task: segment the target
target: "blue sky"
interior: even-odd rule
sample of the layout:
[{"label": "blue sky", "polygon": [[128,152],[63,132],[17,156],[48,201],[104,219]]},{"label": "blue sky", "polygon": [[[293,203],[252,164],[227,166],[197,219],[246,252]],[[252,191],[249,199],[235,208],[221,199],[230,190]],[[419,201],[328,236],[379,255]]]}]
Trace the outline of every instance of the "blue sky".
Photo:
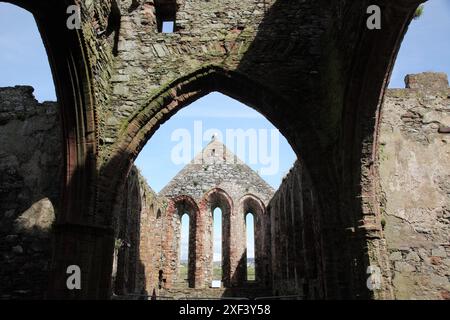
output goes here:
[{"label": "blue sky", "polygon": [[450,0],[430,0],[425,5],[424,14],[417,20],[413,20],[403,41],[391,79],[389,87],[394,88],[404,88],[404,77],[408,74],[430,71],[437,72],[444,72],[450,75]]},{"label": "blue sky", "polygon": [[[35,88],[36,98],[40,101],[48,100],[52,101],[56,100],[55,92],[45,50],[31,14],[10,4],[0,3],[0,87],[22,84],[31,85]],[[438,71],[450,73],[450,41],[448,41],[450,30],[450,0],[431,0],[426,3],[424,15],[418,21],[413,21],[405,38],[391,79],[390,88],[404,88],[404,78],[406,74],[427,71]]]},{"label": "blue sky", "polygon": [[56,101],[56,98],[53,80],[44,46],[33,17],[29,12],[9,4],[0,3],[0,87],[19,85],[30,85],[34,87],[37,100],[41,101]]},{"label": "blue sky", "polygon": [[[223,133],[228,129],[254,129],[269,132],[276,130],[271,123],[254,110],[230,98],[218,93],[212,93],[180,111],[159,129],[145,147],[135,162],[154,190],[159,191],[185,164],[174,164],[171,160],[171,152],[178,142],[172,139],[172,134],[178,129],[185,129],[193,134],[194,125],[200,120],[204,131],[208,129],[215,129]],[[0,87],[19,85],[32,85],[35,89],[35,96],[39,101],[56,100],[55,91],[46,53],[32,16],[28,12],[8,4],[0,3]],[[389,87],[394,88],[403,88],[405,74],[429,71],[440,71],[450,74],[450,0],[431,0],[426,3],[423,16],[412,23],[402,45],[393,73]],[[286,140],[280,135],[278,159],[279,167],[274,174],[261,175],[275,190],[279,185],[283,177],[295,161],[296,157]],[[255,170],[261,170],[266,166],[258,163],[249,165]],[[201,145],[205,146],[210,139],[207,134]],[[218,247],[215,245],[215,257],[220,256]],[[252,244],[253,238],[249,237],[248,242]],[[253,257],[253,252],[249,252],[249,257]],[[195,156],[193,151],[191,157]]]},{"label": "blue sky", "polygon": [[[204,97],[180,111],[164,124],[160,128],[148,142],[136,160],[136,164],[146,178],[153,189],[158,192],[188,163],[177,164],[172,162],[172,149],[182,141],[172,140],[172,136],[176,130],[183,129],[190,132],[190,144],[194,146],[194,127],[201,128],[204,136],[201,142],[204,148],[209,142],[212,135],[207,131],[220,132],[224,137],[223,142],[230,146],[226,138],[226,132],[232,130],[255,130],[258,138],[267,137],[269,142],[272,134],[277,134],[279,141],[279,152],[273,149],[270,143],[267,154],[273,157],[273,162],[279,162],[279,169],[273,174],[261,175],[273,188],[277,189],[282,179],[295,161],[296,156],[286,140],[270,122],[257,112],[242,103],[216,92]],[[246,139],[245,152],[246,157],[242,159],[256,171],[263,172],[262,169],[270,167],[259,161],[255,163],[250,163],[250,142]],[[190,152],[190,160],[194,157],[197,151],[192,148]],[[230,150],[238,154],[237,145]],[[258,160],[261,149],[258,149]]]}]

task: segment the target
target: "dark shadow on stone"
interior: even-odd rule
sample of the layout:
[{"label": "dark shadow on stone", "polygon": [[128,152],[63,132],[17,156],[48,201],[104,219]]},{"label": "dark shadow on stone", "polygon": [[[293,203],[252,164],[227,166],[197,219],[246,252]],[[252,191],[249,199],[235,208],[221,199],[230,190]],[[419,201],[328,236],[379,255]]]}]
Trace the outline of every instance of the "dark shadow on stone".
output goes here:
[{"label": "dark shadow on stone", "polygon": [[0,299],[41,299],[45,298],[51,256],[52,230],[55,219],[58,215],[61,202],[61,190],[63,182],[62,135],[59,106],[55,103],[38,103],[33,96],[33,87],[18,86],[14,88],[0,88],[0,112],[2,120],[0,127],[0,143],[2,147],[0,154],[0,252],[2,259],[0,270]]}]

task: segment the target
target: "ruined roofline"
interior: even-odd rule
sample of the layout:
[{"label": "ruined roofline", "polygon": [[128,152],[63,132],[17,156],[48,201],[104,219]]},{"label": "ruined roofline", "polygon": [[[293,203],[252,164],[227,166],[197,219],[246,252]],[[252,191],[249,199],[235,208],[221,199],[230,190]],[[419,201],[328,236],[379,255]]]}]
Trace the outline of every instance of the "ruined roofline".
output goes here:
[{"label": "ruined roofline", "polygon": [[[188,165],[193,164],[210,164],[217,163],[216,156],[221,156],[224,162],[228,163],[230,162],[236,164],[241,164],[246,165],[246,163],[242,160],[230,150],[227,147],[224,143],[219,140],[214,136],[213,136],[210,142],[199,152],[195,155],[193,159]],[[211,152],[215,150],[214,154]],[[217,159],[220,161],[220,158]]]},{"label": "ruined roofline", "polygon": [[43,100],[42,102],[38,101],[34,93],[35,92],[35,88],[33,86],[29,85],[12,85],[14,86],[10,86],[0,87],[0,96],[6,94],[11,94],[22,93],[24,98],[29,98],[35,100],[37,105],[52,104],[57,104],[58,102],[59,101],[51,100]]},{"label": "ruined roofline", "polygon": [[175,188],[180,183],[179,181],[185,176],[191,172],[199,169],[193,167],[199,167],[229,164],[234,166],[243,168],[249,174],[250,174],[272,195],[277,191],[271,186],[255,171],[231,151],[227,148],[225,144],[213,136],[213,137],[206,147],[200,152],[185,166],[164,186],[158,194],[158,196],[167,197],[171,189]]},{"label": "ruined roofline", "polygon": [[442,72],[421,72],[423,73],[411,74],[407,74],[404,79],[405,84],[405,88],[389,88],[385,91],[388,93],[393,93],[401,91],[403,92],[424,91],[448,91],[450,90],[448,78],[447,74]]}]

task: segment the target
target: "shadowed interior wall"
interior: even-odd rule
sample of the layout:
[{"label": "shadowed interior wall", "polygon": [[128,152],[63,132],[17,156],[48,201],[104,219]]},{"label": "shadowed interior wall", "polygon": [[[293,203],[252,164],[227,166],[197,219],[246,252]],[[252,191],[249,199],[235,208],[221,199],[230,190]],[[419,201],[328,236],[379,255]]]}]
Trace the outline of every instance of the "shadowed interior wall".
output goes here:
[{"label": "shadowed interior wall", "polygon": [[115,252],[113,272],[113,291],[115,295],[123,296],[132,295],[149,295],[158,290],[158,273],[163,264],[162,257],[162,248],[164,241],[162,228],[163,222],[161,214],[158,218],[158,211],[164,210],[164,203],[160,200],[136,167],[132,167],[127,179],[124,190],[119,200],[120,206],[116,228],[117,232],[115,246]]},{"label": "shadowed interior wall", "polygon": [[[324,252],[323,247],[324,241],[328,240],[325,245],[333,246],[333,239],[323,239],[324,234],[320,207],[316,193],[305,170],[298,161],[297,161],[270,202],[267,210],[270,217],[271,263],[272,287],[275,295],[299,295],[305,299],[322,299],[326,297],[325,278],[325,271],[323,263]],[[333,257],[332,252],[327,252],[327,258]],[[333,271],[330,270],[328,276],[332,276]],[[328,261],[330,267],[332,262]]]},{"label": "shadowed interior wall", "polygon": [[51,253],[51,229],[60,206],[61,196],[63,161],[62,152],[62,137],[59,106],[53,102],[38,103],[33,96],[33,88],[23,86],[11,88],[0,88],[0,254],[1,258],[0,271],[0,298],[43,298],[48,285],[48,276]]}]

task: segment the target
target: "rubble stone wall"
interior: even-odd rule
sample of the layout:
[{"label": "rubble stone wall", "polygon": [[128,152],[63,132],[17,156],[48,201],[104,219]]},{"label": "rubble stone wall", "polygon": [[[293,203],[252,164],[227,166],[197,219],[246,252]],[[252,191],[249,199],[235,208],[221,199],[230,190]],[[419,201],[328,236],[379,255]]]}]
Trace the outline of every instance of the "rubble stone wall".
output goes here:
[{"label": "rubble stone wall", "polygon": [[271,240],[271,262],[270,266],[272,278],[273,295],[298,295],[304,299],[324,298],[324,270],[322,262],[323,255],[321,233],[321,213],[316,192],[313,188],[308,176],[301,164],[297,161],[270,202],[267,209],[270,220],[266,228]]},{"label": "rubble stone wall", "polygon": [[179,264],[180,218],[185,213],[189,213],[191,226],[190,231],[191,239],[195,240],[189,245],[190,267],[189,278],[191,287],[199,288],[211,286],[213,265],[213,213],[216,208],[220,208],[222,213],[222,265],[223,273],[222,280],[225,287],[245,286],[247,281],[247,271],[246,214],[251,213],[255,216],[255,248],[256,282],[261,286],[267,285],[268,270],[268,257],[266,248],[269,244],[268,238],[264,236],[266,220],[265,208],[273,195],[274,191],[261,177],[224,146],[221,141],[213,139],[205,148],[162,189],[159,195],[168,199],[167,221],[164,231],[167,236],[165,245],[166,259],[166,271],[169,287],[177,282],[177,271]]},{"label": "rubble stone wall", "polygon": [[[299,295],[308,299],[328,297],[326,281],[339,281],[333,266],[339,257],[334,255],[341,243],[323,237],[325,230],[333,227],[321,210],[318,195],[305,168],[297,161],[276,193],[259,180],[241,163],[228,164],[225,160],[228,153],[221,145],[214,142],[207,147],[199,162],[188,166],[157,196],[135,167],[131,169],[120,197],[121,204],[116,225],[116,255],[114,289],[116,294],[151,294],[177,280],[176,275],[179,236],[177,214],[187,210],[194,216],[191,237],[201,237],[190,247],[193,251],[189,262],[195,284],[207,285],[210,281],[212,255],[210,211],[219,206],[229,216],[223,232],[225,239],[224,258],[225,281],[231,286],[242,286],[245,275],[242,262],[245,257],[244,214],[254,212],[256,225],[257,277],[277,295]],[[380,191],[383,232],[390,264],[386,269],[391,276],[389,280],[396,299],[450,299],[450,228],[450,169],[449,162],[450,92],[446,74],[425,73],[406,77],[407,88],[387,90],[380,123],[377,167]],[[57,103],[39,103],[34,99],[32,87],[0,88],[0,252],[2,259],[0,267],[0,298],[41,298],[45,296],[51,251],[52,225],[57,218],[61,195],[63,164],[59,112]],[[187,199],[176,198],[183,193]]]},{"label": "rubble stone wall", "polygon": [[50,236],[51,228],[57,214],[60,202],[60,192],[62,185],[63,154],[62,149],[62,137],[58,105],[53,102],[38,103],[33,95],[33,88],[25,86],[0,88],[0,260],[0,298],[43,298],[47,287],[49,262],[51,257]]},{"label": "rubble stone wall", "polygon": [[149,186],[137,168],[133,166],[127,178],[124,191],[121,195],[119,201],[121,203],[120,208],[119,218],[116,222],[116,236],[113,272],[113,291],[115,295],[127,296],[131,294],[146,295],[151,295],[158,292],[159,286],[159,272],[162,268],[163,258],[162,246],[164,242],[162,230],[163,222],[161,212],[165,212],[164,203]]},{"label": "rubble stone wall", "polygon": [[450,92],[446,74],[425,73],[416,75],[411,75],[406,78],[407,89],[388,89],[383,108],[379,144],[379,169],[383,200],[382,204],[385,236],[389,253],[394,291],[397,299],[450,299],[450,134],[443,132],[450,127]]}]

